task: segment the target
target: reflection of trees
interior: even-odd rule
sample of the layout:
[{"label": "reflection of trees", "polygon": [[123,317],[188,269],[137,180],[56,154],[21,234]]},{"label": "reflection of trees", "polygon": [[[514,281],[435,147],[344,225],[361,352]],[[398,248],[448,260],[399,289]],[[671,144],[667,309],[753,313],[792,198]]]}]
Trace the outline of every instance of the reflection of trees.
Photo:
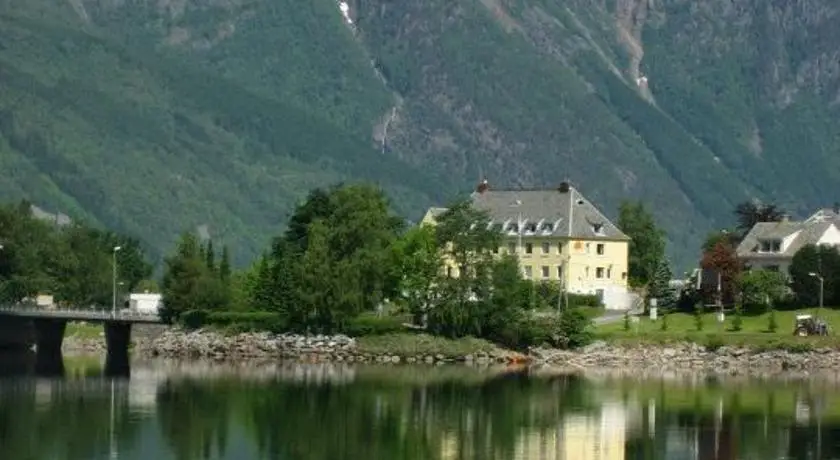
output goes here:
[{"label": "reflection of trees", "polygon": [[178,460],[208,459],[226,451],[229,425],[230,407],[240,397],[231,389],[243,387],[232,385],[226,379],[214,382],[200,382],[192,380],[186,380],[175,384],[168,381],[158,390],[158,415],[163,438],[166,440]]},{"label": "reflection of trees", "polygon": [[390,382],[380,379],[360,379],[349,385],[319,385],[278,382],[259,384],[184,381],[169,384],[159,395],[158,404],[161,430],[179,459],[207,458],[214,449],[225,449],[217,444],[219,435],[225,433],[230,420],[244,427],[257,445],[261,458],[356,459],[511,458],[519,435],[526,429],[541,430],[556,427],[568,410],[584,410],[584,393],[580,382],[572,377],[552,379],[530,379],[514,375],[477,383],[467,383],[456,380],[417,385]]},{"label": "reflection of trees", "polygon": [[[24,382],[10,382],[0,387],[0,458],[20,460],[54,458],[69,460],[87,460],[107,455],[110,440],[111,404],[110,386],[107,382],[96,391],[85,389],[73,382],[54,382],[50,400],[42,405],[37,402],[35,384],[32,380]],[[136,434],[136,424],[129,423],[126,393],[117,393],[114,428],[119,446],[127,447],[131,445]]]}]

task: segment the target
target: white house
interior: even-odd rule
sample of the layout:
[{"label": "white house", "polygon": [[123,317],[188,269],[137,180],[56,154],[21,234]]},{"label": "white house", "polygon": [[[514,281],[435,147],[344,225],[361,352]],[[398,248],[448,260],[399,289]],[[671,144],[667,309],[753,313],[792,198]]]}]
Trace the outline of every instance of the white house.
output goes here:
[{"label": "white house", "polygon": [[840,214],[831,209],[821,209],[804,221],[792,221],[785,219],[780,222],[762,222],[755,224],[737,248],[737,256],[750,268],[775,270],[788,274],[791,261],[798,250],[807,245],[826,245],[840,247]]},{"label": "white house", "polygon": [[157,314],[162,302],[162,295],[158,293],[150,293],[132,293],[129,297],[129,308],[133,311],[140,313]]}]

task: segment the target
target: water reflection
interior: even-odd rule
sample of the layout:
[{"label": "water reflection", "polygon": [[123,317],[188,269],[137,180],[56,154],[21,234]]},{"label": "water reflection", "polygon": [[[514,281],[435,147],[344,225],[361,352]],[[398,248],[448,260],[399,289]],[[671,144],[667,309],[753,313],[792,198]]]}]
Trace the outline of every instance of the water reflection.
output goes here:
[{"label": "water reflection", "polygon": [[230,366],[162,361],[133,364],[130,379],[105,377],[99,358],[67,360],[63,379],[35,378],[21,375],[21,366],[1,367],[7,371],[0,381],[0,459],[174,459],[547,459],[580,460],[683,459],[710,460],[827,459],[840,457],[840,387],[835,380],[713,380],[564,375],[537,375],[527,371],[450,367],[356,367],[345,365],[308,365]]}]

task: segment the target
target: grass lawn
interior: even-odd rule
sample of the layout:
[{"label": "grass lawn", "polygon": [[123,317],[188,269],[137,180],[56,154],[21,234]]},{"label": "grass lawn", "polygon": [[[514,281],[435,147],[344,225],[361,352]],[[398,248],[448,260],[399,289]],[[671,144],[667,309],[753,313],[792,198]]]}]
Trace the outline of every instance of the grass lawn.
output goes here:
[{"label": "grass lawn", "polygon": [[363,353],[368,353],[373,355],[390,354],[402,356],[433,355],[440,354],[444,356],[453,358],[481,352],[489,352],[498,348],[486,340],[467,337],[455,340],[426,334],[412,333],[397,333],[384,335],[359,337],[357,341],[358,350]]},{"label": "grass lawn", "polygon": [[820,312],[820,317],[826,320],[833,329],[828,337],[795,337],[793,334],[796,314],[815,314],[815,308],[790,311],[776,311],[775,315],[778,328],[774,333],[769,331],[769,313],[758,315],[743,315],[740,331],[733,331],[734,313],[728,313],[723,324],[718,323],[715,312],[702,314],[703,329],[698,331],[694,315],[687,313],[672,313],[667,316],[667,330],[662,330],[662,317],[654,322],[647,317],[641,317],[637,324],[631,324],[631,331],[624,331],[624,320],[596,326],[596,335],[601,339],[623,343],[664,343],[684,341],[690,341],[702,344],[737,345],[773,348],[804,349],[824,347],[840,348],[840,335],[836,334],[840,326],[840,311],[824,308]]}]

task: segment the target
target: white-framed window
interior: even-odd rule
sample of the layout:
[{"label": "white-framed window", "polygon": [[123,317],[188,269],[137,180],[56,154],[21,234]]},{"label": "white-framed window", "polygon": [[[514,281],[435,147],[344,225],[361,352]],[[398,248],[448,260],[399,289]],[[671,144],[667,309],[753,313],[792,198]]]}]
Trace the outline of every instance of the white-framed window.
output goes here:
[{"label": "white-framed window", "polygon": [[543,242],[542,245],[542,253],[545,254],[549,254],[550,252],[550,243],[548,242]]},{"label": "white-framed window", "polygon": [[524,265],[524,277],[528,279],[531,279],[533,275],[532,271],[532,267],[530,265],[526,265],[525,267]]},{"label": "white-framed window", "polygon": [[597,279],[601,279],[604,278],[605,273],[605,269],[602,267],[597,267],[596,270],[596,277]]},{"label": "white-framed window", "polygon": [[525,253],[528,254],[532,254],[533,252],[533,244],[531,243],[526,243],[525,246]]},{"label": "white-framed window", "polygon": [[542,278],[549,278],[550,276],[550,267],[548,266],[542,266],[541,269]]},{"label": "white-framed window", "polygon": [[605,253],[605,244],[603,243],[598,243],[596,246],[596,254],[600,255],[604,255]]}]

